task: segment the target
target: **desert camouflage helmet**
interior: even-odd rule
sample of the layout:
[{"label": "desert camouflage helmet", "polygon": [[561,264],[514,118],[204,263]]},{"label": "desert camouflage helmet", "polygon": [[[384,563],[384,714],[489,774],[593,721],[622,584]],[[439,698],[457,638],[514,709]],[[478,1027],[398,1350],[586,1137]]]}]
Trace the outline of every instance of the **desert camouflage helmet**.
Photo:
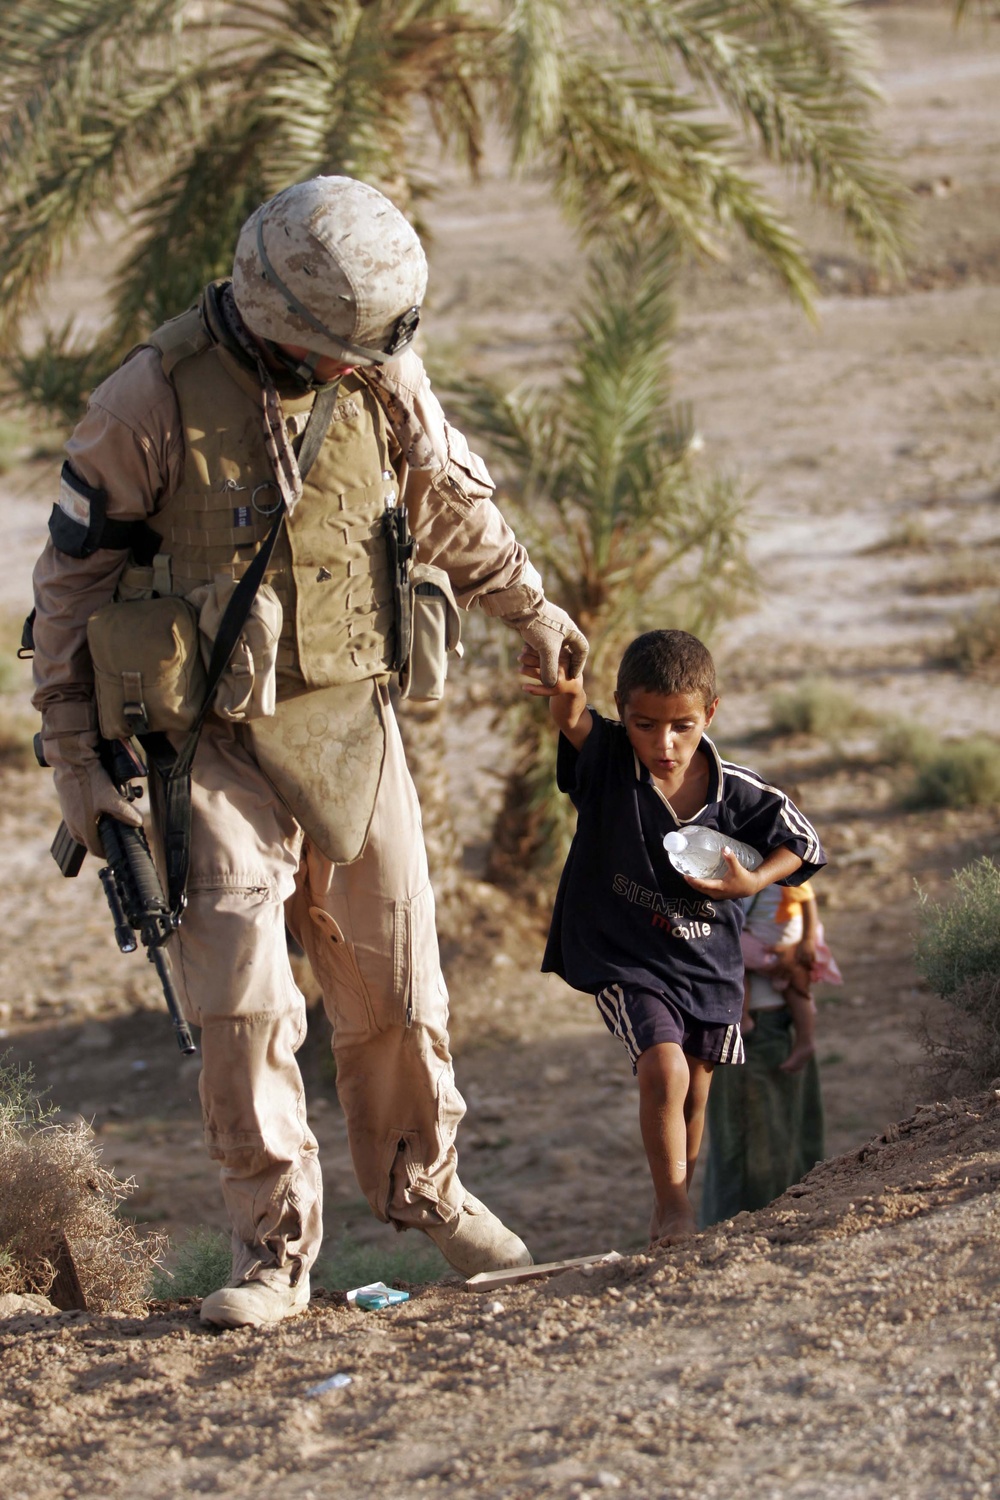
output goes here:
[{"label": "desert camouflage helmet", "polygon": [[367,184],[348,177],[322,176],[289,187],[263,204],[244,224],[236,247],[232,288],[239,313],[254,334],[277,343],[290,343],[356,365],[380,364],[400,353],[412,341],[427,280],[426,258],[413,227],[386,197]]}]

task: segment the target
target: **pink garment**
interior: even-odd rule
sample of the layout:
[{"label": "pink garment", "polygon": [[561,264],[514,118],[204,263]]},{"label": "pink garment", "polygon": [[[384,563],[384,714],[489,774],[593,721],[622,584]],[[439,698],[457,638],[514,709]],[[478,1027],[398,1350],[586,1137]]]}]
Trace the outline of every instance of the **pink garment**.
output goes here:
[{"label": "pink garment", "polygon": [[[815,940],[816,960],[811,971],[811,981],[833,984],[843,984],[843,976],[825,939],[823,924],[819,922],[816,929]],[[750,971],[766,973],[774,968],[778,961],[777,954],[745,927],[741,935],[741,945],[745,967]],[[780,979],[774,981],[776,988],[783,988],[782,983]]]}]

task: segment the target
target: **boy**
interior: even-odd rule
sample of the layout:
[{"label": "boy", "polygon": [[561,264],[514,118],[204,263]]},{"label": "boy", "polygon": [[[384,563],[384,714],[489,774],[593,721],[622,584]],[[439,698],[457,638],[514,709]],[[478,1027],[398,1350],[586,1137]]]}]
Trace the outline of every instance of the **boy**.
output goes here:
[{"label": "boy", "polygon": [[[713,1067],[743,1060],[740,1026],[743,996],[740,900],[775,882],[799,884],[826,862],[816,832],[789,799],[751,770],[722,761],[706,732],[718,707],[714,663],[703,643],[682,630],[657,630],[642,635],[627,648],[619,669],[615,702],[621,723],[612,722],[588,708],[581,678],[568,679],[562,669],[553,688],[541,684],[537,655],[529,649],[521,653],[525,692],[549,698],[551,715],[561,731],[556,779],[578,810],[577,831],[561,878],[542,969],[559,973],[573,987],[593,993],[608,1028],[623,1041],[638,1079],[640,1126],[654,1187],[650,1240],[672,1243],[696,1231],[688,1190],[700,1145]],[[690,822],[717,829],[760,850],[764,863],[751,873],[727,852],[725,876],[709,881],[683,877],[674,870],[663,847],[664,835]]]}]

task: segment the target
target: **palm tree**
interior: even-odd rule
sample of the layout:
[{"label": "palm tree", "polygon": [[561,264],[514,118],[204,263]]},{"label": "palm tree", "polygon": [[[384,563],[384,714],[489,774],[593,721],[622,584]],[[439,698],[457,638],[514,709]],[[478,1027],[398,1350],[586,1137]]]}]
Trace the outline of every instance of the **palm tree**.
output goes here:
[{"label": "palm tree", "polygon": [[872,118],[878,98],[866,33],[849,0],[607,0],[599,10],[558,0],[65,0],[5,0],[0,24],[0,346],[17,351],[24,315],[44,301],[45,285],[82,233],[116,214],[127,227],[126,251],[116,274],[113,317],[98,349],[75,343],[69,326],[47,332],[42,358],[21,363],[18,379],[38,396],[61,391],[68,371],[82,383],[160,320],[188,304],[207,280],[227,272],[238,227],[262,197],[318,172],[348,173],[373,181],[414,211],[429,189],[427,158],[431,141],[476,169],[489,122],[499,123],[511,167],[547,173],[566,213],[584,236],[596,237],[609,225],[669,224],[680,238],[712,254],[721,227],[734,226],[770,260],[794,295],[809,306],[814,286],[803,247],[749,169],[747,145],[805,178],[876,258],[892,266],[898,259],[904,196],[884,159]]},{"label": "palm tree", "polygon": [[[737,485],[701,469],[689,410],[670,406],[669,348],[673,322],[672,287],[681,261],[676,235],[624,235],[608,243],[592,264],[590,291],[579,315],[574,354],[555,389],[502,391],[486,386],[467,388],[459,398],[471,427],[485,439],[506,496],[505,507],[552,593],[578,621],[592,643],[586,678],[597,701],[609,706],[616,663],[629,636],[663,620],[704,635],[745,601],[752,588]],[[514,707],[517,758],[495,834],[492,874],[500,880],[511,874],[523,888],[526,870],[544,879],[565,850],[569,829],[566,801],[553,795],[555,738],[535,700]]]}]

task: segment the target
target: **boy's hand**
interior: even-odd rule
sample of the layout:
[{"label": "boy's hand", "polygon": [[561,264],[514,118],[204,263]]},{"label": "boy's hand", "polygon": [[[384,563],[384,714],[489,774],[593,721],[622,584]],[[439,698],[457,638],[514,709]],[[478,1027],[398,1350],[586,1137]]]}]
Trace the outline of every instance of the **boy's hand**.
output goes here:
[{"label": "boy's hand", "polygon": [[581,676],[569,677],[567,673],[567,661],[561,657],[558,666],[557,681],[550,687],[541,681],[541,664],[538,652],[526,645],[518,656],[522,681],[522,689],[530,695],[548,698],[551,717],[563,733],[578,750],[590,733],[592,721]]},{"label": "boy's hand", "polygon": [[548,697],[563,696],[579,696],[585,698],[581,676],[571,677],[567,676],[567,663],[564,655],[560,656],[556,682],[552,685],[545,685],[541,679],[541,664],[538,652],[530,646],[524,646],[517,657],[521,676],[527,680],[521,683],[522,689],[529,694]]},{"label": "boy's hand", "polygon": [[721,878],[706,880],[685,876],[686,882],[699,892],[724,899],[739,899],[756,894],[761,887],[758,871],[747,870],[740,862],[731,850],[724,850],[723,854],[727,867],[727,874]]},{"label": "boy's hand", "polygon": [[727,874],[720,879],[700,880],[690,877],[684,877],[688,884],[704,894],[727,899],[739,899],[753,895],[773,882],[785,880],[799,869],[804,861],[787,846],[782,846],[770,852],[758,868],[751,871],[742,866],[730,849],[722,852],[727,866]]}]

